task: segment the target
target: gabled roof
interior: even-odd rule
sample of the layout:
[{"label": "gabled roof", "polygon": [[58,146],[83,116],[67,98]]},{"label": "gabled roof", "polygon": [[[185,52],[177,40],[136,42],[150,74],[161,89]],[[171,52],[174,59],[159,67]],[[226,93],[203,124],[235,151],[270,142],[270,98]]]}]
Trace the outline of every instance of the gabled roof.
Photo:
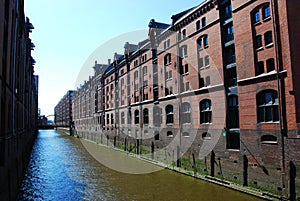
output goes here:
[{"label": "gabled roof", "polygon": [[210,0],[202,0],[202,1],[199,5],[189,9],[178,14],[177,15],[173,15],[172,18],[173,19],[173,16],[175,16],[174,18],[177,18],[175,19],[177,20],[173,21],[173,25],[180,23],[180,22],[192,13],[194,12],[208,3],[212,1]]},{"label": "gabled roof", "polygon": [[189,9],[186,10],[174,15],[172,15],[171,20],[172,18],[172,23],[173,25],[182,17],[197,7],[196,5],[195,7],[193,7]]},{"label": "gabled roof", "polygon": [[151,19],[148,25],[149,28],[155,28],[162,29],[166,29],[171,26],[171,25],[163,23],[157,22],[156,23],[154,19]]}]

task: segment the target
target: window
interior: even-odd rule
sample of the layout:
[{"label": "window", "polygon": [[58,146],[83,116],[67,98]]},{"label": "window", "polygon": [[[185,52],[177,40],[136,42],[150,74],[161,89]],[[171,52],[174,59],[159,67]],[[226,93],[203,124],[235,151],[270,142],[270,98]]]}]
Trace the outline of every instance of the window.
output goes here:
[{"label": "window", "polygon": [[147,75],[147,66],[144,66],[143,69],[143,74],[144,76]]},{"label": "window", "polygon": [[206,86],[210,86],[211,83],[210,76],[207,76],[205,79]]},{"label": "window", "polygon": [[153,109],[153,118],[154,126],[160,126],[161,122],[161,110],[159,106],[154,106]]},{"label": "window", "polygon": [[226,43],[231,41],[234,40],[234,29],[232,21],[231,23],[228,23],[225,28],[226,29],[226,33],[224,30],[224,39]]},{"label": "window", "polygon": [[182,38],[185,39],[186,37],[186,32],[185,28],[182,32]]},{"label": "window", "polygon": [[196,23],[196,30],[200,30],[201,28],[200,21],[199,19]]},{"label": "window", "polygon": [[168,39],[167,42],[167,48],[171,47],[170,46],[170,39]]},{"label": "window", "polygon": [[262,48],[262,36],[261,35],[257,35],[255,39],[255,43],[256,49],[258,49]]},{"label": "window", "polygon": [[272,36],[272,32],[270,31],[269,31],[265,33],[264,36],[265,42],[265,46],[271,45],[273,42]]},{"label": "window", "polygon": [[156,131],[154,133],[154,140],[159,140],[159,133],[160,132]]},{"label": "window", "polygon": [[185,64],[185,74],[188,74],[189,72],[189,68],[188,64]]},{"label": "window", "polygon": [[127,124],[131,124],[131,112],[130,110],[127,114]]},{"label": "window", "polygon": [[270,17],[270,6],[266,6],[268,7],[264,7],[263,10],[263,19],[266,19]]},{"label": "window", "polygon": [[181,47],[181,52],[180,50],[181,54],[181,57],[184,58],[188,56],[188,52],[187,45],[185,45]]},{"label": "window", "polygon": [[121,124],[125,124],[125,116],[124,112],[121,112]]},{"label": "window", "polygon": [[169,79],[172,79],[172,70],[170,70],[169,73]]},{"label": "window", "polygon": [[149,124],[149,113],[147,108],[146,107],[143,111],[143,123],[145,124]]},{"label": "window", "polygon": [[185,137],[190,137],[190,134],[187,132],[183,132],[182,136]]},{"label": "window", "polygon": [[174,119],[173,106],[171,105],[167,105],[165,111],[166,109],[166,124],[172,124],[174,123]]},{"label": "window", "polygon": [[144,80],[143,82],[143,86],[144,88],[148,87],[148,80]]},{"label": "window", "polygon": [[202,27],[205,27],[206,25],[206,18],[204,17],[201,19],[202,23]]},{"label": "window", "polygon": [[257,61],[256,71],[256,75],[259,75],[264,73],[264,62],[262,61],[258,62]]},{"label": "window", "polygon": [[254,14],[254,23],[256,23],[260,22],[260,12],[258,9]]},{"label": "window", "polygon": [[115,115],[111,114],[111,124],[114,124],[114,116]]},{"label": "window", "polygon": [[121,69],[121,75],[125,74],[124,73],[124,69]]},{"label": "window", "polygon": [[209,56],[207,56],[209,55],[205,56],[205,65],[207,68],[210,64],[209,63]]},{"label": "window", "polygon": [[167,133],[167,137],[173,137],[173,132],[172,131],[168,131]]},{"label": "window", "polygon": [[165,54],[164,61],[164,65],[166,66],[171,64],[172,62],[171,54],[170,53],[166,55]]},{"label": "window", "polygon": [[267,72],[271,72],[271,71],[275,70],[275,65],[274,60],[275,59],[271,58],[267,60]]},{"label": "window", "polygon": [[223,8],[223,14],[224,20],[230,19],[232,16],[232,7],[230,1],[229,4],[228,4],[224,7]]},{"label": "window", "polygon": [[200,122],[201,124],[206,123],[211,123],[212,121],[212,108],[211,101],[207,99],[200,101]]},{"label": "window", "polygon": [[203,58],[199,58],[198,62],[198,66],[199,68],[203,68],[204,66]]},{"label": "window", "polygon": [[230,95],[228,98],[228,110],[227,127],[230,128],[239,128],[239,113],[238,100],[238,96],[234,95]]},{"label": "window", "polygon": [[263,135],[261,138],[261,142],[264,143],[277,143],[277,137],[272,135]]},{"label": "window", "polygon": [[275,122],[279,121],[278,102],[278,96],[276,91],[272,90],[266,90],[257,94],[257,116],[258,122]]},{"label": "window", "polygon": [[201,38],[198,38],[197,43],[197,47],[198,51],[202,49],[203,49],[203,37],[199,37]]},{"label": "window", "polygon": [[229,149],[235,149],[239,150],[240,148],[240,133],[234,132],[226,132],[226,148]]},{"label": "window", "polygon": [[138,71],[135,71],[134,74],[134,79],[137,80],[138,78]]},{"label": "window", "polygon": [[206,36],[208,35],[204,36],[203,41],[204,39],[204,47],[208,47],[208,36]]},{"label": "window", "polygon": [[185,123],[191,123],[191,108],[189,103],[185,102],[182,104],[182,113],[181,118],[182,116],[182,121],[183,125]]},{"label": "window", "polygon": [[135,124],[139,124],[139,110],[135,110]]},{"label": "window", "polygon": [[109,114],[106,115],[107,119],[107,124],[109,124]]},{"label": "window", "polygon": [[185,90],[186,88],[185,92],[186,91],[190,90],[190,83],[188,82],[185,83]]}]

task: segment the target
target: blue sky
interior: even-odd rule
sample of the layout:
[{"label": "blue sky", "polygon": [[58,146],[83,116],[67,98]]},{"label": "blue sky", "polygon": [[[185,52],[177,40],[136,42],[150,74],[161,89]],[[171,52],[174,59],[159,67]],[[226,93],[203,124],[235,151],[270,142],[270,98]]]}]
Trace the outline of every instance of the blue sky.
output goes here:
[{"label": "blue sky", "polygon": [[[193,0],[189,1],[179,0],[154,0],[150,1],[138,0],[121,1],[83,0],[25,0],[25,13],[30,19],[35,28],[31,36],[32,40],[36,47],[33,54],[36,61],[35,70],[35,74],[40,75],[39,98],[39,105],[42,114],[49,115],[54,113],[54,107],[63,96],[69,89],[75,89],[76,81],[79,73],[82,68],[86,68],[91,69],[91,64],[87,61],[92,53],[97,49],[102,49],[103,53],[98,63],[106,63],[108,57],[113,57],[114,52],[122,53],[122,47],[126,41],[133,43],[147,38],[147,28],[150,18],[160,22],[171,23],[171,16],[192,7],[200,4],[203,0]],[[115,45],[114,50],[105,49],[105,45],[114,41],[116,37],[120,41],[122,45]],[[124,39],[127,33],[131,33],[129,39]]]}]

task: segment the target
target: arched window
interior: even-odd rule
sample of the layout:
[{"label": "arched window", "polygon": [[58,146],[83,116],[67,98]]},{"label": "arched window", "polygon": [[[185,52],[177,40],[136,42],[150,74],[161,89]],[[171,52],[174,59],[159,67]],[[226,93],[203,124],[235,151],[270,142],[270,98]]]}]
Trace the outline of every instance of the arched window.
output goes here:
[{"label": "arched window", "polygon": [[201,124],[206,123],[211,123],[212,121],[212,105],[210,100],[206,99],[200,102],[200,122]]},{"label": "arched window", "polygon": [[230,128],[239,128],[239,113],[238,100],[238,96],[234,95],[230,95],[228,98],[228,114],[227,127]]},{"label": "arched window", "polygon": [[253,14],[253,22],[256,23],[260,22],[260,10],[256,10]]},{"label": "arched window", "polygon": [[265,90],[257,94],[257,118],[258,122],[275,122],[279,121],[278,102],[278,96],[276,91],[274,90]]},{"label": "arched window", "polygon": [[268,6],[270,5],[266,6],[262,9],[263,13],[263,18],[264,20],[270,17],[271,13],[270,12],[270,6]]},{"label": "arched window", "polygon": [[149,124],[149,113],[147,108],[146,107],[143,111],[143,123],[145,124]]},{"label": "arched window", "polygon": [[173,106],[171,105],[167,105],[165,109],[166,111],[166,124],[172,124],[174,123],[174,119]]},{"label": "arched window", "polygon": [[168,131],[167,133],[167,137],[173,137],[173,132],[172,131]]},{"label": "arched window", "polygon": [[180,121],[184,124],[185,123],[191,123],[191,108],[189,103],[185,102],[183,103],[182,104],[182,121]]},{"label": "arched window", "polygon": [[198,38],[197,41],[197,48],[198,50],[202,50],[203,48],[203,36],[202,36]]},{"label": "arched window", "polygon": [[135,110],[135,124],[139,124],[139,110]]}]

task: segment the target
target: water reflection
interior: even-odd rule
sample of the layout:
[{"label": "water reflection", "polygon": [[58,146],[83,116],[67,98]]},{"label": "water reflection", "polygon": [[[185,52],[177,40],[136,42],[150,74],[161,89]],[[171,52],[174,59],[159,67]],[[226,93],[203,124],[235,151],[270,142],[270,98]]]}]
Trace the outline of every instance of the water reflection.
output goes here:
[{"label": "water reflection", "polygon": [[48,131],[40,131],[32,152],[31,159],[24,181],[22,185],[19,200],[119,200],[208,200],[212,201],[216,200],[220,200],[224,201],[229,200],[258,200],[257,198],[243,194],[224,188],[169,171],[164,170],[147,174],[138,175],[126,174],[114,171],[102,165],[95,160],[88,153],[84,148],[79,140],[75,138],[59,134],[52,130]]}]

